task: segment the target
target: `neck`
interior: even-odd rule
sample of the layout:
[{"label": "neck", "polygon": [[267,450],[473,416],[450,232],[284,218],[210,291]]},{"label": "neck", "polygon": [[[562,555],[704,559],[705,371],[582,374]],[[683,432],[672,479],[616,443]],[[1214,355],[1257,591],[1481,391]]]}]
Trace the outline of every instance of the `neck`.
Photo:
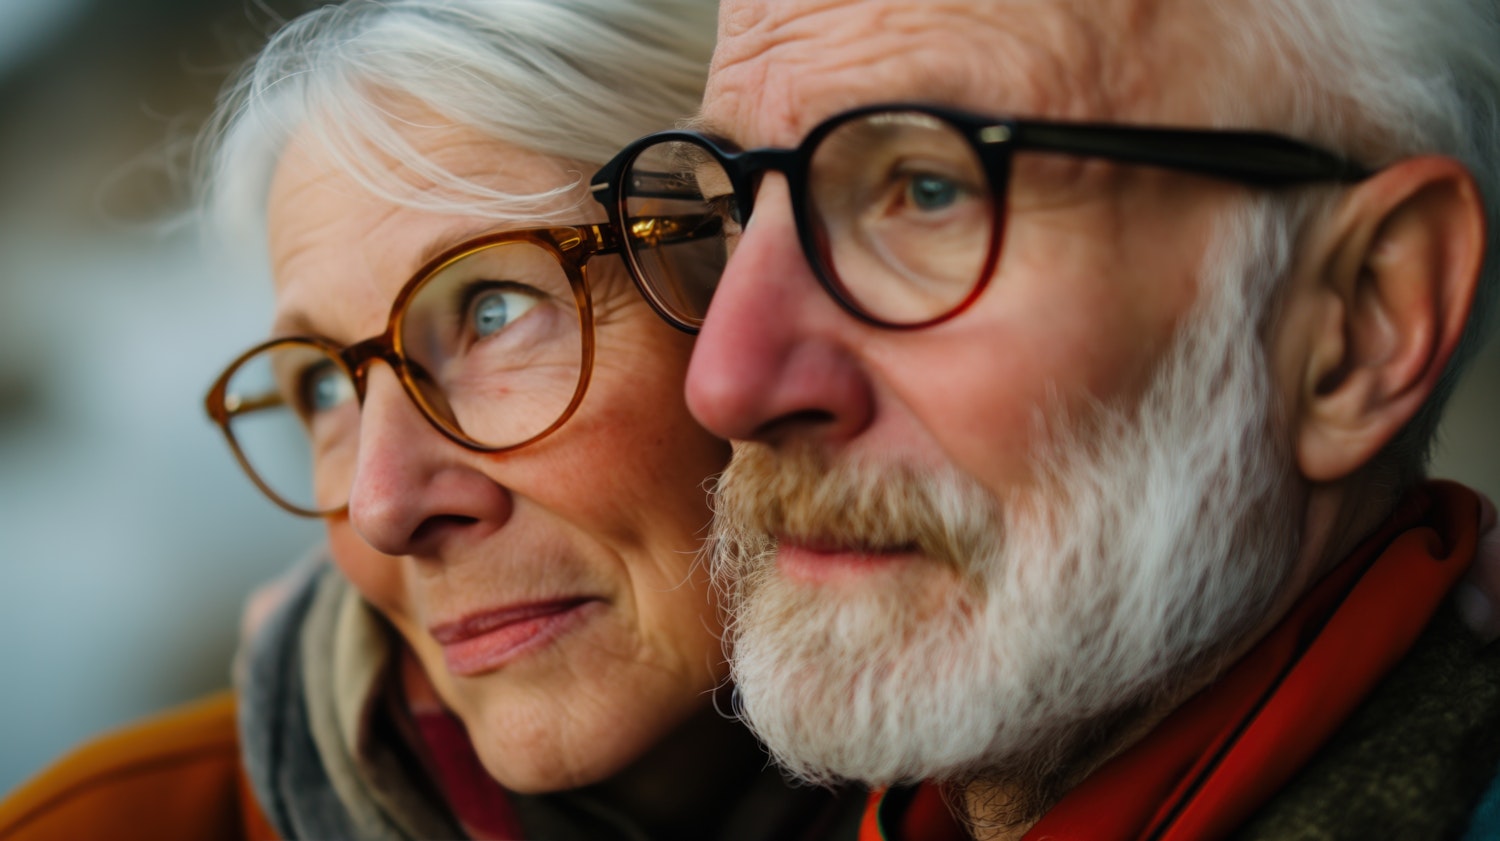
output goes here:
[{"label": "neck", "polygon": [[970,784],[963,789],[960,817],[969,833],[978,841],[1019,841],[1040,816],[1023,815],[1026,810],[1020,805],[1034,797],[1028,788],[1017,785],[991,782]]},{"label": "neck", "polygon": [[1312,585],[1351,552],[1392,514],[1404,491],[1391,471],[1371,464],[1359,472],[1339,482],[1315,485],[1309,488],[1307,510],[1304,527],[1302,568],[1309,572],[1304,589]]},{"label": "neck", "polygon": [[1082,737],[1068,749],[1069,758],[1045,772],[1021,769],[978,777],[953,787],[951,801],[960,821],[976,841],[1010,841],[1022,838],[1064,795],[1112,758],[1145,737],[1184,700],[1209,681],[1205,679],[1192,684],[1192,688],[1173,693],[1170,700],[1150,709],[1135,709],[1114,714],[1109,720],[1098,722],[1092,738]]},{"label": "neck", "polygon": [[587,793],[631,818],[653,839],[693,839],[715,836],[726,815],[725,804],[749,789],[757,775],[766,767],[765,754],[745,727],[719,713],[719,700],[727,704],[729,691],[726,686],[718,694],[723,697],[696,714],[629,768],[605,781],[589,788]]}]

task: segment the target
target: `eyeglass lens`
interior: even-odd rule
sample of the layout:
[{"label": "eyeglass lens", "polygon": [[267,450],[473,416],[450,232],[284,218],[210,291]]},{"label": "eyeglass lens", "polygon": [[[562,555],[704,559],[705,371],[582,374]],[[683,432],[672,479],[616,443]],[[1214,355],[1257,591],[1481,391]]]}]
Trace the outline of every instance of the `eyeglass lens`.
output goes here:
[{"label": "eyeglass lens", "polygon": [[330,487],[330,476],[352,473],[353,452],[340,444],[353,438],[346,430],[359,424],[353,386],[341,361],[319,345],[290,340],[266,348],[243,361],[229,377],[224,401],[230,410],[229,430],[236,446],[251,472],[268,491],[294,507],[311,511],[335,510],[343,504],[343,492]]},{"label": "eyeglass lens", "polygon": [[[398,345],[407,362],[402,378],[408,394],[432,423],[485,450],[521,444],[547,431],[570,410],[584,375],[585,341],[579,309],[569,277],[550,250],[529,242],[503,242],[468,253],[431,274],[412,295],[399,319]],[[243,361],[229,377],[226,397],[232,438],[254,475],[282,501],[307,512],[329,512],[344,506],[352,480],[359,437],[360,407],[350,373],[333,350],[312,342],[292,340],[271,345]]]},{"label": "eyeglass lens", "polygon": [[[838,123],[816,139],[805,164],[805,204],[800,219],[809,260],[836,296],[856,311],[887,325],[917,324],[937,319],[962,306],[982,279],[994,236],[996,204],[985,168],[967,137],[948,122],[920,111],[892,110],[861,115]],[[730,177],[717,157],[692,142],[669,140],[646,148],[626,172],[624,219],[635,263],[647,284],[673,314],[694,327],[700,323],[740,231]],[[637,222],[649,213],[711,213],[723,219],[723,231],[713,237],[664,245],[637,231]]]},{"label": "eyeglass lens", "polygon": [[[701,321],[740,230],[733,209],[735,198],[726,172],[703,147],[691,142],[667,141],[647,147],[633,162],[626,175],[627,185],[624,195],[625,235],[631,260],[646,282],[644,286],[656,305],[674,318],[696,327]],[[674,220],[694,220],[688,231],[675,230]],[[701,236],[692,232],[699,230],[707,231]]]}]

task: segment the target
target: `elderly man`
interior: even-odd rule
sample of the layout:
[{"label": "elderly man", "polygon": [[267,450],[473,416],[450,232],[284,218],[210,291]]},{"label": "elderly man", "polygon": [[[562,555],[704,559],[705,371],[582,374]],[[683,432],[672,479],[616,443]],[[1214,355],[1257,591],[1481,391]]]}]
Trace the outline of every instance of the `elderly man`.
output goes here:
[{"label": "elderly man", "polygon": [[632,267],[661,314],[700,335],[687,384],[688,405],[708,428],[739,443],[718,491],[715,570],[732,593],[735,673],[742,712],[784,765],[810,780],[851,778],[893,788],[866,817],[868,837],[936,838],[949,829],[943,795],[975,838],[1446,838],[1463,831],[1500,758],[1500,659],[1457,625],[1448,595],[1474,554],[1481,504],[1463,488],[1420,480],[1435,422],[1499,289],[1485,222],[1500,197],[1500,36],[1492,0],[990,0],[727,0],[700,129],[656,136],[627,149],[595,183],[625,231]]}]

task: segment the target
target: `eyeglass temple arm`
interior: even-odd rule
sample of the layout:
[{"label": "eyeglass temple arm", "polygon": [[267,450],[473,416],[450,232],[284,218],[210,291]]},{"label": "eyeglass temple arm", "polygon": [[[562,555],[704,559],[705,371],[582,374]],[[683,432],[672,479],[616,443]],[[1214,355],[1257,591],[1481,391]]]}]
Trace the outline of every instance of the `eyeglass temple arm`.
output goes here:
[{"label": "eyeglass temple arm", "polygon": [[232,417],[275,408],[285,405],[285,401],[281,395],[273,392],[261,396],[248,398],[233,394],[225,395],[222,403],[226,417]]},{"label": "eyeglass temple arm", "polygon": [[1257,132],[1203,131],[1037,122],[1012,123],[993,142],[1011,143],[1014,148],[1100,157],[1121,162],[1152,165],[1238,181],[1256,186],[1275,187],[1322,181],[1359,181],[1373,174],[1373,170],[1336,154],[1280,135]]},{"label": "eyeglass temple arm", "polygon": [[685,184],[681,175],[676,173],[656,172],[634,168],[629,173],[630,182],[629,193],[632,197],[647,198],[675,199],[703,201],[702,194],[695,185]]}]

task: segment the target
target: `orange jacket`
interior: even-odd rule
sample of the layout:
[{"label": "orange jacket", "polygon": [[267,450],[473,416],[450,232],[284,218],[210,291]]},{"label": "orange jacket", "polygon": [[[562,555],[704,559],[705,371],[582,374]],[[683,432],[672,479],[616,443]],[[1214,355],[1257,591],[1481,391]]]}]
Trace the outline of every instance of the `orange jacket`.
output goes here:
[{"label": "orange jacket", "polygon": [[97,739],[76,750],[0,802],[0,841],[76,841],[99,838],[114,841],[270,841],[277,837],[255,803],[241,766],[233,694],[224,692]]}]

